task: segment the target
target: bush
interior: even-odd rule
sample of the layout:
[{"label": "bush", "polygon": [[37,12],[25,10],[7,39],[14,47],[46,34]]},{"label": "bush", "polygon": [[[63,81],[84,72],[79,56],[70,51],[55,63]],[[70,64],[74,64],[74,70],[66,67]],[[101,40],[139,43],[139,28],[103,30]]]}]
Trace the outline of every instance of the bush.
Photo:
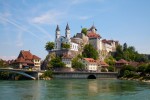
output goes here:
[{"label": "bush", "polygon": [[104,67],[103,69],[102,67],[101,72],[107,72],[107,71]]},{"label": "bush", "polygon": [[133,77],[135,79],[136,79],[140,78],[140,75],[135,74]]},{"label": "bush", "polygon": [[110,72],[114,72],[114,67],[110,66],[108,68],[109,73]]},{"label": "bush", "polygon": [[44,72],[44,74],[39,77],[42,78],[48,77],[52,78],[52,71],[50,70],[48,70]]},{"label": "bush", "polygon": [[150,64],[146,67],[145,71],[146,73],[150,73]]},{"label": "bush", "polygon": [[133,78],[131,77],[137,76],[137,74],[135,72],[127,70],[125,70],[124,73],[123,77],[129,78]]}]

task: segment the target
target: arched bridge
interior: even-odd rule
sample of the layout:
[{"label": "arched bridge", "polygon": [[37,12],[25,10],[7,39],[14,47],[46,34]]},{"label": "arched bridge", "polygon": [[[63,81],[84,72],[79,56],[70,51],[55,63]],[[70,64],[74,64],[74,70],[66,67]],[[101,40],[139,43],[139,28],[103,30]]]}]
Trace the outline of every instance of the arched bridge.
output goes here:
[{"label": "arched bridge", "polygon": [[118,74],[117,72],[53,72],[53,77],[56,78],[67,78],[76,79],[74,78],[79,79],[90,79],[105,78],[117,78]]},{"label": "arched bridge", "polygon": [[16,69],[4,68],[0,68],[0,71],[3,72],[10,72],[20,74],[29,78],[33,79],[34,80],[38,78],[38,71],[33,71],[20,69]]}]

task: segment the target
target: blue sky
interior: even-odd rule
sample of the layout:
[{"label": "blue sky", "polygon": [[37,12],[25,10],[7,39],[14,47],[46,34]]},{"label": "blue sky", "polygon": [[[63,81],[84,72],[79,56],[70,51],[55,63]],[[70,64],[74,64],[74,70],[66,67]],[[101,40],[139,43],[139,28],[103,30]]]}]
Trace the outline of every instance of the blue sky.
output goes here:
[{"label": "blue sky", "polygon": [[81,27],[85,27],[89,28],[94,24],[98,30],[98,32],[102,37],[104,39],[111,39],[118,40],[122,44],[126,42],[129,46],[134,46],[139,53],[150,54],[150,13],[150,0],[0,0],[0,58],[7,59],[15,59],[18,55],[21,50],[30,50],[34,54],[44,59],[47,54],[47,52],[44,47],[47,41],[54,41],[56,25],[58,24],[60,26],[61,34],[64,35],[67,22],[68,22],[70,27],[72,36],[77,33],[81,31]]}]

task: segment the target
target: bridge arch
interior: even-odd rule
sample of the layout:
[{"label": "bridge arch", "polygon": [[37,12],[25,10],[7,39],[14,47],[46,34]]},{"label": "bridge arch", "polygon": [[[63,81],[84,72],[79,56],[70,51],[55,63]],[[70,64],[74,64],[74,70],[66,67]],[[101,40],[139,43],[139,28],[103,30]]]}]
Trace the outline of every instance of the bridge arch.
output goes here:
[{"label": "bridge arch", "polygon": [[93,75],[88,75],[87,79],[96,79],[96,76],[92,74]]},{"label": "bridge arch", "polygon": [[17,71],[11,70],[0,70],[2,72],[10,72],[19,74],[25,76],[34,80],[36,79],[36,78],[24,72]]}]

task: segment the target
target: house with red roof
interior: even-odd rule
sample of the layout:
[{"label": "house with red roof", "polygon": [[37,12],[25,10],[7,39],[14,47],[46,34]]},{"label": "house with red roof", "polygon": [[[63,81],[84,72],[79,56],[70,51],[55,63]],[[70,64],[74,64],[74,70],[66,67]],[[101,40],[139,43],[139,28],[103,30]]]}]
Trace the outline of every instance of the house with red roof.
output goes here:
[{"label": "house with red roof", "polygon": [[129,65],[129,62],[123,59],[118,60],[120,61],[116,61],[115,65],[116,69],[116,71],[118,71],[125,65]]},{"label": "house with red roof", "polygon": [[72,61],[73,57],[72,56],[68,54],[64,54],[62,58],[62,62],[64,62],[66,66],[67,67],[71,68],[72,66]]},{"label": "house with red roof", "polygon": [[39,56],[34,55],[29,51],[27,51],[21,50],[20,53],[15,61],[14,60],[15,67],[21,69],[28,68],[36,70],[40,70],[41,62],[40,60],[42,59],[38,57]]},{"label": "house with red roof", "polygon": [[102,72],[100,71],[103,69],[105,69],[107,72],[108,70],[109,65],[105,62],[100,60],[97,60],[98,71]]},{"label": "house with red roof", "polygon": [[80,61],[86,66],[86,70],[91,71],[97,71],[98,69],[96,60],[95,60],[92,58],[84,58]]}]

